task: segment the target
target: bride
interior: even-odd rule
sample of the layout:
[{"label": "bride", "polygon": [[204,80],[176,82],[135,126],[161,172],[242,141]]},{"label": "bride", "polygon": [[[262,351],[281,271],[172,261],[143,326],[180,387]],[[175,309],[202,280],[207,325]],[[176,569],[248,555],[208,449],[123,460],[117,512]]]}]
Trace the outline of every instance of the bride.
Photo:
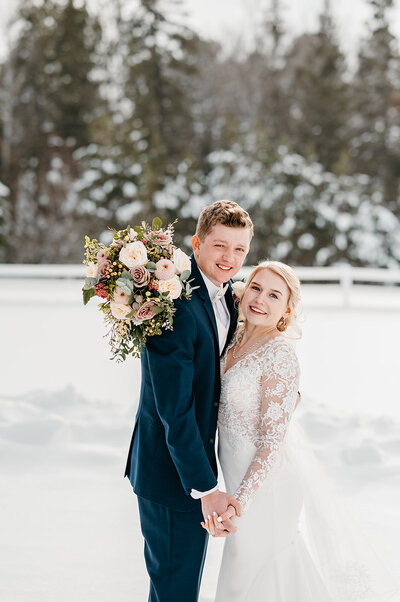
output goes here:
[{"label": "bride", "polygon": [[[238,532],[226,538],[215,602],[379,602],[399,600],[390,580],[354,529],[347,513],[339,514],[338,504],[294,419],[299,381],[299,366],[296,354],[285,332],[288,327],[296,328],[297,309],[300,301],[300,282],[292,269],[284,263],[269,261],[258,265],[249,276],[240,303],[242,321],[221,363],[222,384],[218,424],[219,428],[219,457],[228,493],[233,493],[240,503],[242,511],[238,523]],[[211,517],[203,525],[211,535],[221,534],[223,521],[236,514],[232,506],[223,515]]]}]

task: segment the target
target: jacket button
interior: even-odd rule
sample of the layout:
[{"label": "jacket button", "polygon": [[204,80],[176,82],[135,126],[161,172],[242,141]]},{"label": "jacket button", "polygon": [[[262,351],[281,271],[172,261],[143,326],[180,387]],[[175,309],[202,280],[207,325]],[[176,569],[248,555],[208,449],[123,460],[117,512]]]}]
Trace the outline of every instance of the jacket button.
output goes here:
[{"label": "jacket button", "polygon": [[211,437],[209,441],[212,446],[214,443],[214,439],[212,438]]},{"label": "jacket button", "polygon": [[218,402],[214,402],[213,405],[214,407],[218,407],[219,403],[218,405]]}]

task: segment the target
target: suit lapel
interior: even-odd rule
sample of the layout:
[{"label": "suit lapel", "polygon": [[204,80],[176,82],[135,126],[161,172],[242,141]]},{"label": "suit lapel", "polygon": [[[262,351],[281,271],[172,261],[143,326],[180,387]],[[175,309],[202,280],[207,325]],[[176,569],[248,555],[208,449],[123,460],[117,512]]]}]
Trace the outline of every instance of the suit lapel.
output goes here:
[{"label": "suit lapel", "polygon": [[198,294],[202,301],[204,308],[209,319],[213,330],[216,347],[219,351],[219,340],[217,326],[214,312],[207,288],[199,270],[193,255],[192,254],[191,259],[192,266],[191,277],[195,280],[192,283],[193,286],[197,286],[199,287],[195,292]]},{"label": "suit lapel", "polygon": [[225,345],[223,351],[221,355],[224,353],[231,340],[234,333],[236,329],[238,316],[238,311],[235,303],[233,298],[232,287],[231,281],[229,284],[227,292],[226,290],[225,299],[228,310],[230,314],[230,324]]}]

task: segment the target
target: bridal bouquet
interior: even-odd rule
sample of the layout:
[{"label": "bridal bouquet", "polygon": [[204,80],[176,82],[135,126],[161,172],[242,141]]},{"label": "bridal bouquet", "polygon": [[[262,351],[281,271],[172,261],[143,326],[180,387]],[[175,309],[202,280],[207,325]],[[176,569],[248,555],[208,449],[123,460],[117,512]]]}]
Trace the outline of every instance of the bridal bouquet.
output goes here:
[{"label": "bridal bouquet", "polygon": [[160,218],[155,218],[151,226],[143,222],[142,225],[115,232],[111,245],[107,247],[95,239],[85,238],[85,263],[87,267],[87,275],[83,288],[83,301],[85,306],[94,295],[103,299],[99,306],[109,327],[109,340],[112,352],[112,358],[122,362],[130,354],[138,358],[148,337],[161,334],[163,329],[172,330],[173,317],[176,310],[173,301],[182,297],[189,298],[193,289],[188,279],[191,272],[190,258],[182,251],[173,245],[173,223],[163,229]]}]

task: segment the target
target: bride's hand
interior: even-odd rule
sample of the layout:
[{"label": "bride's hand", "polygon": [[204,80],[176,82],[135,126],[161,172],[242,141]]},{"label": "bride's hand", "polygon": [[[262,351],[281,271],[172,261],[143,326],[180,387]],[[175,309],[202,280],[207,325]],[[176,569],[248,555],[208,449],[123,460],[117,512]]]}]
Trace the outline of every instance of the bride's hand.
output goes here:
[{"label": "bride's hand", "polygon": [[231,532],[223,528],[217,521],[218,516],[215,511],[212,516],[207,517],[204,522],[201,522],[202,527],[207,530],[210,535],[214,537],[227,537]]},{"label": "bride's hand", "polygon": [[216,528],[222,530],[224,529],[224,522],[226,525],[226,521],[228,521],[228,524],[232,524],[237,515],[235,507],[231,505],[229,505],[226,510],[223,514],[216,518]]}]

